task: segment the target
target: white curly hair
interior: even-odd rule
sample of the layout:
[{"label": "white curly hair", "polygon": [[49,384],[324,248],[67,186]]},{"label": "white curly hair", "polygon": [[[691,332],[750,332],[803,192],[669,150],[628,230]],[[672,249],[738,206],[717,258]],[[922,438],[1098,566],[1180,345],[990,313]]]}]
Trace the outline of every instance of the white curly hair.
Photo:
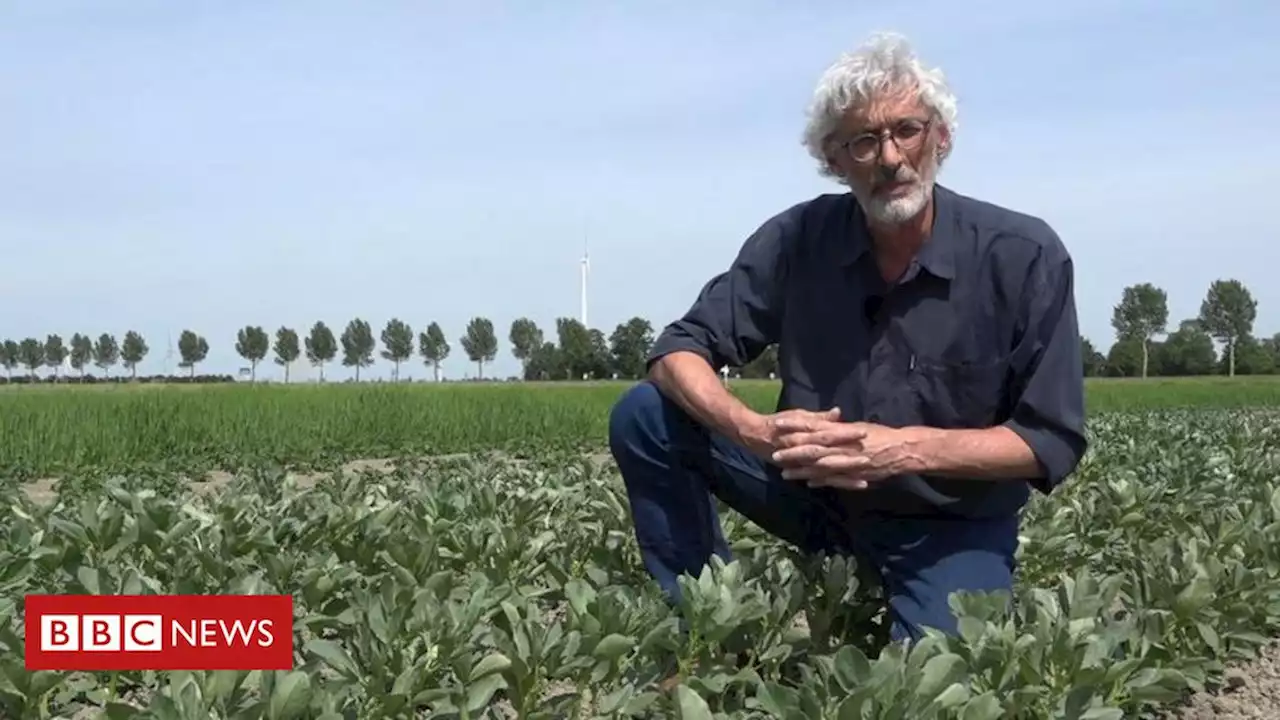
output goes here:
[{"label": "white curly hair", "polygon": [[847,184],[846,180],[831,168],[825,145],[843,116],[851,107],[867,102],[874,94],[914,89],[926,106],[935,111],[948,130],[949,142],[939,148],[937,161],[940,166],[950,153],[957,126],[957,100],[940,69],[925,67],[903,35],[893,32],[880,32],[874,34],[861,46],[851,53],[844,53],[825,70],[818,83],[807,111],[807,121],[803,135],[803,143],[812,157],[818,161],[820,174]]}]

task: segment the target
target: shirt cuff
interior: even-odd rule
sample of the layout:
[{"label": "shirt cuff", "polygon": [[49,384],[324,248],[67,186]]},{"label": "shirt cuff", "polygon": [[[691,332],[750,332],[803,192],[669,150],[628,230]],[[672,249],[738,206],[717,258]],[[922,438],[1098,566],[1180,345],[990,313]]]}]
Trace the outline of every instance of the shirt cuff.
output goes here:
[{"label": "shirt cuff", "polygon": [[[707,361],[709,365],[714,365],[712,353],[702,344],[690,337],[682,335],[663,335],[655,343],[650,352],[645,366],[651,368],[653,364],[664,356],[674,352],[683,351],[695,353]],[[718,367],[713,368],[718,371]]]},{"label": "shirt cuff", "polygon": [[1076,449],[1054,429],[1030,423],[1014,418],[1003,424],[1024,440],[1033,452],[1042,470],[1042,475],[1030,479],[1031,485],[1041,492],[1047,495],[1055,488],[1074,470],[1080,459],[1080,455]]}]

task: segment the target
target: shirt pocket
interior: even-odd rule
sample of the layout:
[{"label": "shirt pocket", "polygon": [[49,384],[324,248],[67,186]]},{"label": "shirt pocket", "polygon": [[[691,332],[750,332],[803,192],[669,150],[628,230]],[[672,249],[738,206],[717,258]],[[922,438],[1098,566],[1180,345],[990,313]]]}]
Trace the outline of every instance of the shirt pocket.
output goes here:
[{"label": "shirt pocket", "polygon": [[917,410],[924,425],[948,429],[979,429],[993,426],[1002,421],[1007,397],[1007,382],[1011,358],[1005,356],[976,360],[962,360],[917,356],[910,360],[907,383],[917,402]]}]

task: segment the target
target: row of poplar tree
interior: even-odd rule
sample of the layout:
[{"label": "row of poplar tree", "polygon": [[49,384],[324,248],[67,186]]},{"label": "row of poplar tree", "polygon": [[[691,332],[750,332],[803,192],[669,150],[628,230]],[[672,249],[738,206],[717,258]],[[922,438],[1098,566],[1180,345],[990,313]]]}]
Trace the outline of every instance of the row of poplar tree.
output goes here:
[{"label": "row of poplar tree", "polygon": [[[304,338],[293,328],[279,327],[272,337],[263,326],[249,325],[238,331],[234,350],[248,363],[251,380],[256,378],[258,365],[269,357],[284,369],[284,379],[288,383],[290,367],[301,358],[319,369],[323,381],[325,365],[338,360],[343,366],[353,368],[358,382],[361,370],[375,364],[375,354],[393,364],[392,379],[398,379],[401,365],[418,355],[439,381],[442,364],[454,350],[437,321],[416,334],[409,324],[395,317],[386,323],[376,340],[370,322],[356,317],[337,336],[323,320],[315,323]],[[513,321],[507,335],[512,355],[522,362],[525,379],[640,377],[653,341],[653,329],[648,320],[636,317],[618,325],[608,339],[597,329],[588,329],[577,319],[561,318],[556,321],[557,343],[547,339],[542,329],[527,317]],[[0,342],[0,364],[11,378],[14,371],[24,369],[33,377],[44,367],[55,380],[60,369],[67,365],[82,376],[93,365],[107,374],[119,363],[133,376],[151,350],[142,334],[130,329],[119,343],[109,332],[95,338],[76,332],[67,343],[59,334],[49,334],[44,341],[32,337]],[[484,366],[496,358],[500,344],[492,321],[484,316],[471,319],[457,342],[470,362],[476,363],[479,377],[484,378]],[[207,358],[210,345],[205,337],[188,328],[179,335],[177,347],[180,365],[194,378],[197,366]]]},{"label": "row of poplar tree", "polygon": [[[1218,280],[1211,284],[1196,317],[1182,320],[1176,329],[1169,329],[1168,292],[1148,282],[1125,287],[1111,318],[1117,338],[1106,355],[1096,350],[1087,338],[1081,337],[1086,375],[1125,376],[1235,374],[1270,374],[1280,369],[1280,333],[1264,339],[1253,336],[1258,304],[1246,286],[1237,280]],[[235,349],[248,363],[251,377],[256,379],[258,364],[269,357],[284,369],[286,383],[291,365],[303,357],[324,376],[324,366],[336,360],[355,371],[355,379],[379,357],[393,364],[392,378],[398,379],[401,365],[418,355],[439,381],[441,365],[454,351],[439,324],[433,321],[417,335],[409,324],[395,317],[386,323],[376,340],[369,321],[352,319],[338,337],[323,321],[315,322],[304,339],[291,327],[279,327],[272,337],[263,327],[251,325],[238,330]],[[534,321],[524,317],[512,321],[507,334],[511,354],[522,363],[524,379],[635,378],[642,375],[655,332],[649,321],[636,316],[618,325],[610,336],[569,317],[556,319],[554,343]],[[0,342],[0,365],[9,373],[24,368],[33,376],[46,367],[54,377],[65,364],[83,374],[91,364],[108,374],[118,362],[133,376],[150,349],[140,333],[130,330],[119,344],[109,332],[94,338],[77,332],[66,344],[59,335]],[[499,351],[498,335],[490,318],[472,317],[458,341],[469,362],[476,363],[480,379]],[[196,367],[208,357],[209,345],[203,335],[185,329],[178,338],[179,364],[194,377]],[[761,357],[736,373],[746,377],[771,377],[777,370],[776,348],[769,348]],[[1215,340],[1223,346],[1219,356]]]},{"label": "row of poplar tree", "polygon": [[[1249,289],[1237,279],[1222,279],[1211,283],[1195,317],[1183,319],[1175,328],[1170,325],[1167,291],[1151,283],[1140,283],[1124,288],[1120,301],[1113,307],[1112,324],[1117,338],[1104,356],[1087,339],[1081,338],[1086,375],[1145,377],[1153,375],[1270,374],[1280,369],[1280,332],[1268,338],[1257,338],[1254,333],[1258,304]],[[1215,341],[1223,347],[1220,355],[1215,347]]]}]

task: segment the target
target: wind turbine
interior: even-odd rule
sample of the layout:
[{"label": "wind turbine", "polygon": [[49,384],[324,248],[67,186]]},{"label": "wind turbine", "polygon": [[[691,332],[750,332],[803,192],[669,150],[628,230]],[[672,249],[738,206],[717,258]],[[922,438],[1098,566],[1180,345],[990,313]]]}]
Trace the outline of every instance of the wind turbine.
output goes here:
[{"label": "wind turbine", "polygon": [[589,328],[588,319],[588,288],[589,266],[589,257],[587,252],[584,248],[584,253],[580,262],[580,318],[583,326]]},{"label": "wind turbine", "polygon": [[166,354],[164,360],[164,368],[165,376],[168,377],[172,375],[172,363],[174,355],[174,348],[171,330],[167,331]]}]

